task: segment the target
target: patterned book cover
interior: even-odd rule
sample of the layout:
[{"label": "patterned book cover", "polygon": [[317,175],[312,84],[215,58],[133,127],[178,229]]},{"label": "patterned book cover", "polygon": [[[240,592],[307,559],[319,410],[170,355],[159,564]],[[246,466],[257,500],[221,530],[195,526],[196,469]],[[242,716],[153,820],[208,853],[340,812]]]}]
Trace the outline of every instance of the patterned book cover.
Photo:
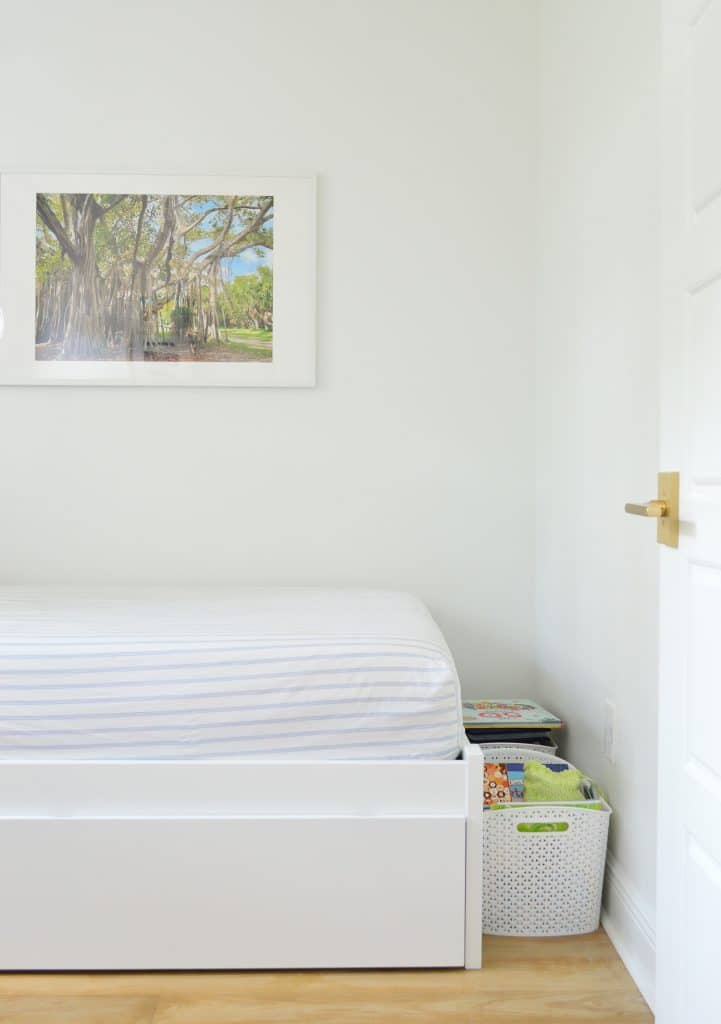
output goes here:
[{"label": "patterned book cover", "polygon": [[526,699],[488,699],[463,701],[463,725],[468,728],[519,727],[535,727],[560,728],[564,724],[561,720],[532,700]]},{"label": "patterned book cover", "polygon": [[484,806],[492,806],[511,802],[511,793],[509,779],[506,765],[485,762],[484,767]]}]

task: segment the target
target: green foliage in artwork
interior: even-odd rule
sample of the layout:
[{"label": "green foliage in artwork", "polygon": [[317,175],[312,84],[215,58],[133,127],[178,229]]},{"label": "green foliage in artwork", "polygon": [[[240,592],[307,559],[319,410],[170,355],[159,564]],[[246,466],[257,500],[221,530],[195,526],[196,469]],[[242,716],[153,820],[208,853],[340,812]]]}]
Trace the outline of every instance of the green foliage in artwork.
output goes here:
[{"label": "green foliage in artwork", "polygon": [[272,271],[266,266],[260,266],[255,274],[235,278],[224,290],[221,297],[221,315],[225,326],[261,329],[269,323],[272,317],[273,285]]},{"label": "green foliage in artwork", "polygon": [[192,323],[192,307],[179,305],[171,308],[170,315],[173,326],[179,331],[187,330]]}]

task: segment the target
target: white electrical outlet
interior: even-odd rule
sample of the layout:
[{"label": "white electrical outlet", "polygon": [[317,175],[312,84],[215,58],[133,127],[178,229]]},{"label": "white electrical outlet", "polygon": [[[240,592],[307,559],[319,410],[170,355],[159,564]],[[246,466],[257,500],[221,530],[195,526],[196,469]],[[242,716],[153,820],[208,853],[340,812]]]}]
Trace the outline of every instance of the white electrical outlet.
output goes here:
[{"label": "white electrical outlet", "polygon": [[611,763],[615,763],[616,755],[616,705],[611,701],[607,699],[604,701],[603,728],[603,752],[606,757]]}]

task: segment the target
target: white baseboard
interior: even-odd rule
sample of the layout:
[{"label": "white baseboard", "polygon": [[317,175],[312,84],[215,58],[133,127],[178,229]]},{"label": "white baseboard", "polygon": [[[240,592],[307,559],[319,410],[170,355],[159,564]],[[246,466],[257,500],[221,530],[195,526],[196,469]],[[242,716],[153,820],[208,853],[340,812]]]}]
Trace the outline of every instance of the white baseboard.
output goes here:
[{"label": "white baseboard", "polygon": [[606,880],[601,923],[623,962],[648,1005],[653,1011],[655,998],[655,930],[629,881],[613,856],[609,853],[606,870]]}]

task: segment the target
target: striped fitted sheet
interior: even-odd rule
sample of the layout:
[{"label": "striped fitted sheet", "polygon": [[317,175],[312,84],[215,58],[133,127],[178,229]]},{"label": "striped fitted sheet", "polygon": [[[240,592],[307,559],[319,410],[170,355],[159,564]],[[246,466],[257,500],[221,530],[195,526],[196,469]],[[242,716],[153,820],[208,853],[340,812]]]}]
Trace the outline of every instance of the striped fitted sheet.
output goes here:
[{"label": "striped fitted sheet", "polygon": [[0,760],[115,759],[187,760],[249,757],[269,759],[456,758],[463,737],[459,685],[453,661],[441,633],[423,604],[408,594],[379,591],[280,589],[165,591],[77,591],[0,587]]}]

